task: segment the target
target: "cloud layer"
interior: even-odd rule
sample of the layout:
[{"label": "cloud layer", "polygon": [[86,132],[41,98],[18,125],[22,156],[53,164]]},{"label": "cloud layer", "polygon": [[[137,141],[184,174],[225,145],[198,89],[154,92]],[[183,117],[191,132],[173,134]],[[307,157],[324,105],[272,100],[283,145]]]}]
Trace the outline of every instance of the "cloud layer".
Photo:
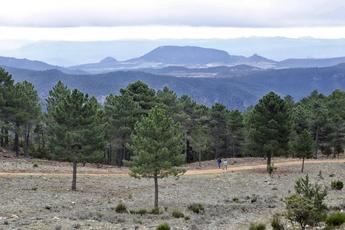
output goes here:
[{"label": "cloud layer", "polygon": [[177,26],[236,27],[300,27],[323,26],[345,26],[345,0],[239,0],[160,0],[24,0],[0,0],[1,7],[0,26],[39,27],[68,27],[91,26],[144,26],[154,25]]}]

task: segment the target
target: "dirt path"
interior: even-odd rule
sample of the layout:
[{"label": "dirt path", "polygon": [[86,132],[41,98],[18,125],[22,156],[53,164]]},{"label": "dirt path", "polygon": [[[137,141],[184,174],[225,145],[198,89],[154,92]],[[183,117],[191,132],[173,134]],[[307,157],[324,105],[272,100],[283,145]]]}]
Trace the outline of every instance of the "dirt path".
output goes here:
[{"label": "dirt path", "polygon": [[[247,171],[261,169],[266,169],[266,164],[262,164],[248,165],[234,166],[230,165],[227,171],[222,170],[217,168],[209,169],[191,169],[186,172],[185,175],[199,175],[218,174],[235,172],[242,171]],[[65,176],[70,176],[72,172],[0,172],[0,177],[15,176],[58,176],[56,177]],[[120,172],[112,172],[106,173],[102,172],[98,173],[78,172],[78,176],[88,176],[92,177],[94,176],[98,177],[111,176],[128,176],[128,172],[129,171],[125,170]],[[324,160],[306,160],[304,164],[312,164],[333,163],[345,163],[345,159],[334,159],[332,160],[326,159]],[[288,161],[274,163],[278,168],[286,166],[293,166],[302,164],[300,160],[292,160]]]}]

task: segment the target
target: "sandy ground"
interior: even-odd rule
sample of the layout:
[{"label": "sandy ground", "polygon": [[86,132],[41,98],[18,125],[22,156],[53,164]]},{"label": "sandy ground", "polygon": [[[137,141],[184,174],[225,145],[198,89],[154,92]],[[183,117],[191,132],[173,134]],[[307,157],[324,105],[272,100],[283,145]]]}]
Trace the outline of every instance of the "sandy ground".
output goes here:
[{"label": "sandy ground", "polygon": [[[163,213],[159,215],[147,214],[143,216],[129,213],[117,214],[114,209],[119,202],[123,202],[130,210],[151,209],[153,205],[153,181],[146,179],[139,180],[127,176],[127,169],[105,166],[88,165],[79,168],[78,183],[78,192],[70,191],[71,175],[71,164],[51,161],[16,159],[9,157],[0,157],[0,229],[155,229],[158,224],[165,222],[169,223],[172,229],[248,229],[248,225],[252,222],[258,222],[269,223],[272,215],[283,211],[284,205],[281,199],[293,191],[295,179],[309,173],[312,180],[329,187],[332,180],[336,179],[345,180],[345,160],[315,160],[307,161],[304,175],[300,173],[300,161],[293,159],[275,159],[275,165],[278,169],[275,175],[271,178],[265,172],[265,165],[263,159],[235,159],[236,163],[227,171],[214,168],[214,162],[203,162],[203,167],[199,170],[197,164],[189,165],[186,175],[181,177],[177,180],[173,178],[159,180],[160,198],[160,205]],[[336,207],[345,208],[345,191],[329,190],[326,203],[330,207]],[[201,203],[205,208],[205,214],[194,214],[186,208],[192,203]],[[184,213],[189,219],[176,219],[170,214],[176,209]],[[323,178],[318,177],[320,170]]]}]

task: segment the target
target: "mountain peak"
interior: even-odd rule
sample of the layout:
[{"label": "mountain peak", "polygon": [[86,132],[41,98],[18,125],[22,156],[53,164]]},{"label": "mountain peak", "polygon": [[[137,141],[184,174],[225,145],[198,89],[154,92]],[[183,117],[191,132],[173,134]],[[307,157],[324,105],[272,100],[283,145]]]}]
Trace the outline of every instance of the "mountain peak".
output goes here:
[{"label": "mountain peak", "polygon": [[98,63],[103,63],[103,64],[107,63],[108,64],[113,63],[117,63],[118,62],[115,58],[111,57],[107,57],[103,59]]},{"label": "mountain peak", "polygon": [[229,54],[224,51],[215,49],[198,47],[194,46],[161,46],[154,49],[148,53],[138,58],[131,60],[134,61],[141,61],[161,63],[170,64],[175,64],[180,65],[178,64],[189,65],[187,64],[193,65],[215,63],[226,63],[229,58]]}]

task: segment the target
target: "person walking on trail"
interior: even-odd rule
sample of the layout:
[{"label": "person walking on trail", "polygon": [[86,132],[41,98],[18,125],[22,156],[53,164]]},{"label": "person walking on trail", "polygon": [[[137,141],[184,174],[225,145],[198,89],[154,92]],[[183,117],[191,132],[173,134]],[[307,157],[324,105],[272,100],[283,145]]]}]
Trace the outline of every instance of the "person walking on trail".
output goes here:
[{"label": "person walking on trail", "polygon": [[223,170],[226,170],[227,172],[228,163],[227,159],[224,159],[223,162]]},{"label": "person walking on trail", "polygon": [[222,159],[220,158],[218,158],[217,161],[217,165],[220,170],[221,167]]}]

